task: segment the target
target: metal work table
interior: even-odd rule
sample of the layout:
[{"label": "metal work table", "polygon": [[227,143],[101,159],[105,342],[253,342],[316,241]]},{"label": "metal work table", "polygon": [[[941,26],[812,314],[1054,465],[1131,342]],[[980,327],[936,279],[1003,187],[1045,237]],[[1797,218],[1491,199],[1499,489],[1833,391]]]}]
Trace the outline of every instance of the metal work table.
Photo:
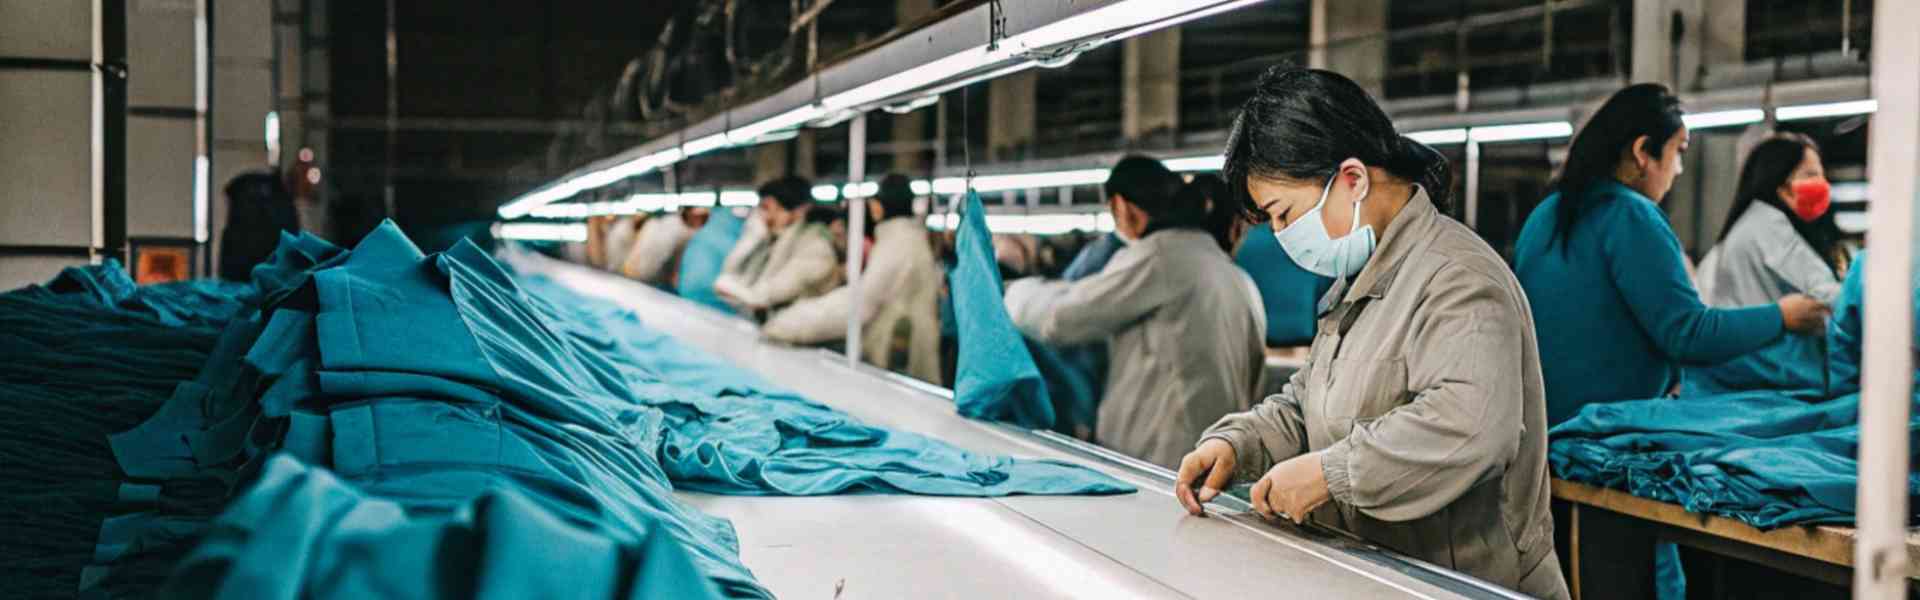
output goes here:
[{"label": "metal work table", "polygon": [[678,492],[679,497],[702,510],[731,520],[740,536],[742,560],[775,594],[794,598],[1007,597],[1226,598],[1283,596],[1321,598],[1516,598],[1520,596],[1478,580],[1334,534],[1264,523],[1241,506],[1214,506],[1211,518],[1189,518],[1172,497],[1170,471],[1064,437],[962,418],[955,413],[949,391],[866,366],[850,367],[843,357],[822,350],[784,346],[761,340],[752,324],[624,278],[520,252],[506,258],[524,272],[545,274],[581,294],[605,299],[635,311],[646,324],[805,395],[874,424],[929,436],[975,452],[1072,461],[1098,469],[1140,488],[1139,493],[1108,497],[951,498],[883,495],[802,498],[730,497]]}]

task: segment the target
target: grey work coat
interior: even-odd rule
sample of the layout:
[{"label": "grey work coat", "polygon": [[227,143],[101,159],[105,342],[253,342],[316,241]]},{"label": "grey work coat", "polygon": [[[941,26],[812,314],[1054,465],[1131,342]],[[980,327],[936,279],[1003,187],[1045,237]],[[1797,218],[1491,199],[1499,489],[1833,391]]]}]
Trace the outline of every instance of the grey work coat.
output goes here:
[{"label": "grey work coat", "polygon": [[862,358],[870,364],[905,373],[928,383],[941,384],[939,294],[943,273],[934,256],[924,221],[911,217],[888,219],[876,225],[873,245],[862,278],[861,295],[856,299],[850,286],[842,286],[822,296],[801,300],[772,315],[761,330],[766,337],[790,343],[816,344],[845,340],[849,313],[858,308],[862,324]]},{"label": "grey work coat", "polygon": [[1276,463],[1309,452],[1318,452],[1333,501],[1310,515],[1313,521],[1349,531],[1405,554],[1535,596],[1560,599],[1568,596],[1553,548],[1544,388],[1530,307],[1514,275],[1498,255],[1471,230],[1439,213],[1423,191],[1419,191],[1389,224],[1371,260],[1321,319],[1306,364],[1281,390],[1250,411],[1224,417],[1204,435],[1228,441],[1236,451],[1237,482],[1254,482]]},{"label": "grey work coat", "polygon": [[1006,291],[1006,306],[1015,325],[1026,335],[1051,344],[1074,345],[1107,340],[1111,362],[1095,428],[1096,441],[1103,446],[1170,468],[1175,467],[1207,425],[1230,412],[1248,409],[1263,386],[1265,314],[1257,288],[1207,233],[1191,229],[1173,229],[1152,233],[1120,250],[1100,273],[1072,282],[1025,279],[1013,282]]},{"label": "grey work coat", "polygon": [[1728,235],[1701,263],[1702,297],[1711,306],[1739,306],[1774,303],[1790,293],[1805,293],[1822,302],[1831,303],[1838,295],[1842,282],[1836,273],[1810,244],[1793,228],[1792,217],[1774,206],[1754,201],[1735,223]]}]

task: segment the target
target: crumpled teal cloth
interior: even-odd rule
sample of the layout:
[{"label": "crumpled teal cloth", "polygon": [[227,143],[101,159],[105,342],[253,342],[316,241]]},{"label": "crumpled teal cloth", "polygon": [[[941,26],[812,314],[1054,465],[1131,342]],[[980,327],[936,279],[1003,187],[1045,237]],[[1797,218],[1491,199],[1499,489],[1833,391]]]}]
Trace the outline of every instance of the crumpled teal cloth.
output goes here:
[{"label": "crumpled teal cloth", "polygon": [[[1767,389],[1675,399],[1665,398],[1591,404],[1551,431],[1550,462],[1557,477],[1627,491],[1635,495],[1678,504],[1690,511],[1728,516],[1763,529],[1802,523],[1852,523],[1857,481],[1859,346],[1864,255],[1861,255],[1845,283],[1827,336],[1833,349],[1827,365],[1831,389]],[[1909,424],[1910,461],[1920,466],[1920,410]],[[1910,506],[1920,507],[1920,477],[1909,477]]]},{"label": "crumpled teal cloth", "polygon": [[959,414],[973,418],[1005,422],[1030,429],[1051,429],[1055,422],[1054,408],[1046,385],[1020,333],[1014,327],[1004,305],[1002,281],[995,258],[991,235],[985,224],[985,211],[977,193],[968,191],[962,207],[960,225],[956,235],[956,263],[948,275],[957,333],[958,351],[954,393]]},{"label": "crumpled teal cloth", "polygon": [[731,314],[735,311],[713,291],[713,284],[721,273],[727,256],[740,237],[745,224],[744,220],[733,215],[730,209],[718,207],[711,211],[708,222],[692,235],[681,255],[676,291],[680,296]]}]

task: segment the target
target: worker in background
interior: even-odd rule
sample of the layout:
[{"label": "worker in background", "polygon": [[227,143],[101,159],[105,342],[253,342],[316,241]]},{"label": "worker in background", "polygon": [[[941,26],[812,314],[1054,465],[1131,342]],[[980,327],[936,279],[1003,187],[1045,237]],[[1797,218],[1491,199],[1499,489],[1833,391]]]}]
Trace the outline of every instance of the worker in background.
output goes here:
[{"label": "worker in background", "polygon": [[279,177],[269,171],[252,171],[235,176],[224,188],[229,204],[227,221],[220,235],[218,276],[222,279],[241,282],[250,281],[253,267],[268,258],[278,246],[281,233],[299,233],[301,227],[292,196]]},{"label": "worker in background", "polygon": [[637,231],[654,219],[648,215],[618,215],[606,222],[603,240],[604,263],[600,266],[608,271],[618,273],[623,272],[623,265],[631,253],[637,239]]},{"label": "worker in background", "polygon": [[1118,252],[1099,273],[1072,282],[1031,278],[1011,282],[1004,297],[1012,322],[1024,335],[1048,344],[1071,345],[1107,340],[1110,362],[1095,425],[1095,442],[1120,452],[1166,466],[1174,465],[1203,428],[1219,416],[1249,407],[1261,389],[1264,372],[1264,310],[1251,280],[1232,263],[1228,251],[1205,226],[1217,221],[1216,212],[1240,210],[1223,198],[1207,198],[1205,185],[1188,185],[1157,160],[1132,155],[1117,162],[1104,186],[1112,198],[1116,230],[1134,241]]},{"label": "worker in background", "polygon": [[1174,495],[1194,515],[1236,480],[1252,482],[1253,509],[1263,517],[1313,521],[1354,533],[1378,544],[1539,598],[1569,597],[1552,543],[1544,393],[1526,296],[1500,256],[1470,229],[1442,214],[1451,194],[1450,167],[1437,151],[1397,133],[1388,117],[1356,83],[1334,72],[1281,66],[1264,73],[1236,120],[1227,143],[1225,170],[1233,187],[1273,223],[1271,233],[1299,267],[1336,280],[1320,309],[1319,330],[1303,366],[1277,394],[1247,412],[1228,415],[1208,430],[1180,464]]},{"label": "worker in background", "polygon": [[[1830,306],[1838,294],[1849,257],[1830,209],[1830,190],[1816,142],[1801,133],[1781,133],[1764,140],[1750,152],[1742,168],[1734,201],[1716,246],[1701,263],[1701,296],[1708,305],[1723,307],[1776,303],[1789,294],[1802,293]],[[1791,389],[1818,389],[1825,386],[1824,336],[1787,335],[1770,348],[1710,367],[1684,370],[1683,395],[1716,393],[1739,390],[1733,380],[1769,380]]]},{"label": "worker in background", "polygon": [[[1687,274],[1682,249],[1658,204],[1682,170],[1682,156],[1690,141],[1677,98],[1663,85],[1647,83],[1626,87],[1609,98],[1575,137],[1552,192],[1528,217],[1515,244],[1514,268],[1530,300],[1539,338],[1550,425],[1565,421],[1589,403],[1664,397],[1679,381],[1680,365],[1719,362],[1763,348],[1786,331],[1812,332],[1821,328],[1825,307],[1802,293],[1786,295],[1775,302],[1737,308],[1710,308],[1703,303]],[[1676,547],[1664,543],[1655,550],[1651,592],[1664,599],[1685,594]]]},{"label": "worker in background", "polygon": [[677,280],[679,257],[694,233],[707,222],[711,210],[706,207],[682,207],[676,212],[657,215],[647,220],[636,235],[631,250],[620,263],[619,272],[626,276],[656,286],[672,290]]},{"label": "worker in background", "polygon": [[875,196],[867,199],[873,242],[866,256],[858,297],[850,286],[843,286],[819,297],[797,301],[772,315],[761,330],[768,338],[794,344],[820,344],[845,340],[849,315],[857,311],[862,328],[862,358],[870,364],[904,373],[930,383],[941,384],[938,303],[943,274],[927,238],[925,223],[912,212],[915,195],[906,176],[892,173],[883,179]]},{"label": "worker in background", "polygon": [[836,255],[830,235],[824,225],[806,222],[812,203],[810,181],[796,176],[787,176],[762,185],[757,192],[761,197],[756,214],[766,230],[763,235],[744,237],[728,260],[724,271],[715,283],[714,290],[723,300],[751,314],[760,315],[798,300],[824,294],[838,285]]}]

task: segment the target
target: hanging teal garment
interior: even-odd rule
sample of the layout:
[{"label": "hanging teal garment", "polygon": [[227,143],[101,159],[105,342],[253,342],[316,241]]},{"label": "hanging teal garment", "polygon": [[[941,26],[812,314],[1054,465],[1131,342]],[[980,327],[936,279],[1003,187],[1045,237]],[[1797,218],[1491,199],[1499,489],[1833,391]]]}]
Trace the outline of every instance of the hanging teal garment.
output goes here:
[{"label": "hanging teal garment", "polygon": [[1318,301],[1331,288],[1332,279],[1315,275],[1301,268],[1290,258],[1266,226],[1257,226],[1248,231],[1234,258],[1234,262],[1251,277],[1260,293],[1265,308],[1267,328],[1264,340],[1269,347],[1301,346],[1310,343],[1315,333]]},{"label": "hanging teal garment", "polygon": [[968,191],[962,208],[961,221],[956,237],[956,265],[949,275],[949,289],[953,299],[959,349],[954,389],[956,404],[961,415],[986,420],[1001,421],[1032,429],[1050,429],[1056,420],[1047,388],[1022,337],[1011,322],[1003,301],[1003,285],[981,202],[976,192]]},{"label": "hanging teal garment", "polygon": [[[1551,431],[1550,463],[1556,476],[1681,505],[1690,511],[1728,516],[1764,529],[1800,523],[1852,523],[1858,467],[1855,461],[1858,443],[1858,386],[1864,254],[1858,257],[1842,289],[1828,333],[1831,391],[1817,389],[1752,391],[1675,399],[1666,398],[1590,404]],[[1920,465],[1920,410],[1909,424],[1909,460]],[[1920,477],[1908,478],[1909,505],[1920,501]]]},{"label": "hanging teal garment", "polygon": [[677,286],[678,295],[732,315],[734,309],[718,297],[713,290],[713,283],[721,273],[726,259],[741,235],[746,221],[733,215],[730,208],[714,207],[707,223],[691,236],[681,256]]}]

